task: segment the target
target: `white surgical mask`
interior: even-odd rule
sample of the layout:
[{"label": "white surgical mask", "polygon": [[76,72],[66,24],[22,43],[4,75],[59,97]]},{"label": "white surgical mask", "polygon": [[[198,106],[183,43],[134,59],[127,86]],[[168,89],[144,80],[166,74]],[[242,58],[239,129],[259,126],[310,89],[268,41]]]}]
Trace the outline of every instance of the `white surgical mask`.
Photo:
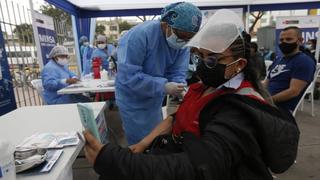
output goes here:
[{"label": "white surgical mask", "polygon": [[67,65],[69,63],[69,59],[67,58],[58,58],[57,63],[63,66]]},{"label": "white surgical mask", "polygon": [[89,46],[89,42],[84,42],[83,45],[85,46]]},{"label": "white surgical mask", "polygon": [[312,50],[312,44],[306,44],[305,47],[307,49]]},{"label": "white surgical mask", "polygon": [[99,44],[96,46],[100,49],[106,49],[104,48],[108,45],[104,43],[105,44]]},{"label": "white surgical mask", "polygon": [[180,49],[187,44],[187,42],[183,40],[178,38],[171,29],[171,35],[165,39],[167,40],[169,46],[172,48],[176,49]]}]

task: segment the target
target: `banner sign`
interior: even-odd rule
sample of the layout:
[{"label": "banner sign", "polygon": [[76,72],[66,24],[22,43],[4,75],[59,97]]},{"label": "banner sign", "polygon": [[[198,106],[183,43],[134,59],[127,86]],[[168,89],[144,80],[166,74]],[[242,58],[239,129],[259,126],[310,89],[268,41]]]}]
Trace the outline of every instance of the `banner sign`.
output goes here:
[{"label": "banner sign", "polygon": [[[37,48],[41,50],[41,51],[42,52],[38,53],[39,63],[42,68],[49,60],[48,56],[51,50],[55,45],[56,47],[56,33],[54,29],[54,27],[53,18],[49,16],[44,15],[40,13],[33,11],[33,27],[37,29],[36,33],[35,34],[35,40],[37,37]],[[40,56],[41,53],[41,58]]]},{"label": "banner sign", "polygon": [[3,36],[2,31],[0,25],[0,116],[1,116],[17,108],[16,105],[13,88],[12,81],[10,74],[9,67],[8,63],[5,49]]}]

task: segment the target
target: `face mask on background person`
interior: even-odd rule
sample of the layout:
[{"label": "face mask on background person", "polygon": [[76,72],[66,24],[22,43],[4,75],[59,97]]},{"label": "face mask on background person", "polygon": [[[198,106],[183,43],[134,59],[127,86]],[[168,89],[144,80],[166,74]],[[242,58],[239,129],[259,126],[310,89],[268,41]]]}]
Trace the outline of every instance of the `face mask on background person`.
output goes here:
[{"label": "face mask on background person", "polygon": [[84,42],[83,45],[85,46],[89,46],[89,42]]},{"label": "face mask on background person", "polygon": [[69,63],[69,59],[67,58],[59,58],[58,57],[57,62],[59,65],[64,66],[68,64]]},{"label": "face mask on background person", "polygon": [[305,47],[307,49],[312,50],[312,44],[306,44]]},{"label": "face mask on background person", "polygon": [[297,47],[298,46],[297,42],[289,43],[283,42],[279,44],[279,47],[283,54],[289,54],[293,52]]},{"label": "face mask on background person", "polygon": [[225,71],[227,67],[233,64],[238,61],[238,60],[226,65],[227,64],[221,64],[217,63],[214,67],[208,67],[203,60],[200,60],[196,70],[196,73],[199,77],[204,85],[210,86],[216,88],[223,84],[229,80],[225,78]]},{"label": "face mask on background person", "polygon": [[172,48],[176,49],[180,49],[187,44],[187,42],[183,40],[178,38],[174,33],[170,27],[171,31],[171,35],[165,39],[167,40],[169,46]]},{"label": "face mask on background person", "polygon": [[100,49],[105,49],[107,44],[103,43],[104,44],[99,44],[96,46]]}]

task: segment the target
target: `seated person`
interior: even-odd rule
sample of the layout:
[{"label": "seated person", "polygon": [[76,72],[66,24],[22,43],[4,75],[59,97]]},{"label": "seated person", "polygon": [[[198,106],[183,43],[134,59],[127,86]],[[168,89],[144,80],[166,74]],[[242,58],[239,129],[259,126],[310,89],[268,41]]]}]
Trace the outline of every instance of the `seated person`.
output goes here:
[{"label": "seated person", "polygon": [[283,56],[277,58],[269,68],[268,76],[265,82],[265,86],[268,88],[269,92],[272,96],[272,99],[278,106],[290,111],[293,112],[299,101],[304,92],[309,84],[313,81],[315,69],[315,63],[313,59],[300,51],[299,48],[303,41],[301,30],[297,27],[291,26],[281,30],[279,42],[279,47],[283,54]]},{"label": "seated person", "polygon": [[258,47],[257,43],[253,42],[251,42],[250,51],[252,59],[256,60],[253,63],[255,64],[255,68],[257,72],[258,78],[258,79],[263,80],[265,79],[266,73],[266,68],[265,63],[263,58],[260,54],[259,52],[258,54]]},{"label": "seated person", "polygon": [[[251,179],[268,180],[273,179],[270,170],[276,173],[284,172],[293,164],[296,157],[299,135],[299,131],[291,114],[282,112],[270,103],[258,79],[252,66],[250,55],[250,42],[242,38],[245,33],[238,30],[244,28],[241,19],[233,11],[223,9],[216,12],[187,45],[197,47],[200,58],[200,62],[196,70],[202,82],[191,85],[185,97],[176,114],[169,116],[164,120],[147,136],[138,143],[128,148],[123,148],[110,143],[102,146],[87,130],[84,134],[87,141],[85,148],[85,154],[90,163],[94,164],[95,171],[101,175],[101,179],[141,180],[148,179],[159,179],[172,180],[176,179],[193,180],[211,179],[222,180],[240,179],[245,180]],[[142,153],[150,144],[154,145],[146,155]],[[168,132],[167,136],[157,136]]]},{"label": "seated person", "polygon": [[190,51],[190,58],[188,67],[187,76],[187,80],[186,78],[187,84],[189,87],[190,85],[199,81],[199,79],[196,74],[195,71],[196,73],[196,67],[198,63],[199,57],[195,52],[196,50],[196,48],[191,48]]},{"label": "seated person", "polygon": [[44,86],[44,98],[47,104],[62,104],[82,102],[88,102],[91,100],[85,96],[77,94],[71,94],[57,95],[57,91],[70,85],[71,84],[76,84],[79,80],[75,74],[71,72],[68,68],[69,59],[68,52],[66,48],[62,46],[56,46],[50,51],[49,56],[50,60],[44,67],[41,73],[43,88]]},{"label": "seated person", "polygon": [[317,42],[317,40],[315,39],[309,39],[306,43],[305,47],[307,48],[305,49],[309,49],[312,54],[315,55],[316,48]]}]

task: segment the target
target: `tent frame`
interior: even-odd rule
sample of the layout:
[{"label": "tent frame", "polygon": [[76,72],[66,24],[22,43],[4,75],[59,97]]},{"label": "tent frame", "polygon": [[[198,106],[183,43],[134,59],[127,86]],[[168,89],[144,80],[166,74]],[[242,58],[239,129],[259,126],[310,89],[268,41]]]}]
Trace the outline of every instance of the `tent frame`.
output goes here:
[{"label": "tent frame", "polygon": [[[78,40],[82,35],[89,37],[89,40],[92,44],[94,36],[96,19],[94,18],[101,17],[111,17],[132,16],[155,15],[161,14],[161,8],[130,9],[116,10],[92,10],[82,9],[78,7],[66,0],[44,0],[54,6],[61,9],[70,14],[71,14],[72,20],[73,31],[76,48],[79,49]],[[319,1],[300,2],[284,3],[274,3],[270,4],[264,3],[257,4],[253,0],[251,4],[246,4],[236,5],[238,4],[219,6],[221,5],[213,6],[200,6],[199,8],[202,10],[216,9],[227,8],[242,8],[245,14],[247,12],[247,23],[249,20],[248,14],[251,12],[260,11],[283,10],[287,10],[296,9],[294,10],[303,9],[312,9],[319,8],[320,10],[320,5]],[[78,62],[78,66],[81,70],[81,64],[79,51],[76,51]],[[248,28],[248,25],[245,27]]]}]

